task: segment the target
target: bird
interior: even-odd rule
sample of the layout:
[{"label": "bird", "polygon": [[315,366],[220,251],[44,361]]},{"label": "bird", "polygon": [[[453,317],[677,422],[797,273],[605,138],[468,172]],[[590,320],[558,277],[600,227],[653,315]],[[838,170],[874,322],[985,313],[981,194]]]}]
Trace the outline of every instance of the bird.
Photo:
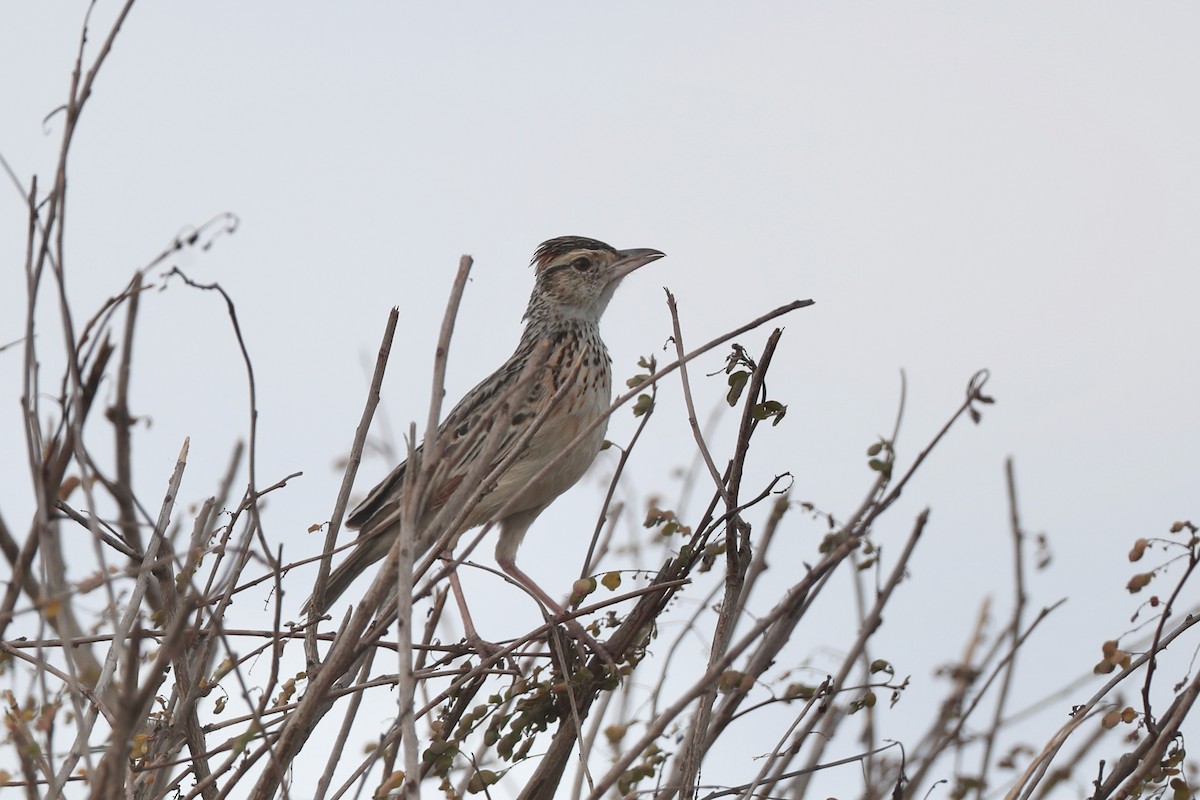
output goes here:
[{"label": "bird", "polygon": [[[620,282],[632,272],[666,255],[651,248],[618,250],[599,240],[578,236],[562,236],[540,243],[533,256],[534,285],[523,320],[524,328],[516,350],[502,366],[468,392],[438,426],[439,460],[416,530],[414,548],[418,559],[441,537],[426,527],[482,457],[492,457],[483,474],[507,460],[509,465],[498,479],[478,489],[475,507],[450,536],[448,548],[467,530],[492,521],[501,530],[494,553],[499,567],[559,616],[563,608],[515,564],[516,553],[531,524],[551,503],[584,475],[603,445],[611,396],[611,358],[600,334],[599,322]],[[397,465],[347,517],[347,527],[359,530],[354,549],[331,573],[320,607],[311,596],[304,608],[324,614],[361,573],[388,553],[400,532],[400,511],[408,461]],[[580,441],[564,454],[578,434],[598,419],[602,420]],[[556,465],[542,478],[535,476],[554,459]],[[508,428],[493,438],[490,431],[498,423]],[[511,397],[517,387],[523,396]]]}]

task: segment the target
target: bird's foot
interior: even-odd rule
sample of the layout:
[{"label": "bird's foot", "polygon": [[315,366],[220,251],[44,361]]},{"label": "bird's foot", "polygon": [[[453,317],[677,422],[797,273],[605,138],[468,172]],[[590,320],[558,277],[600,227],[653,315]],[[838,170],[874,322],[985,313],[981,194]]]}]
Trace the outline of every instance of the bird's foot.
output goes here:
[{"label": "bird's foot", "polygon": [[[612,675],[617,673],[617,665],[605,646],[591,635],[575,617],[569,617],[562,621],[577,645],[582,645],[602,660]],[[581,654],[586,658],[586,653]]]},{"label": "bird's foot", "polygon": [[473,629],[466,633],[465,638],[470,649],[476,653],[484,662],[502,663],[506,666],[516,670],[517,666],[510,648],[482,639]]}]

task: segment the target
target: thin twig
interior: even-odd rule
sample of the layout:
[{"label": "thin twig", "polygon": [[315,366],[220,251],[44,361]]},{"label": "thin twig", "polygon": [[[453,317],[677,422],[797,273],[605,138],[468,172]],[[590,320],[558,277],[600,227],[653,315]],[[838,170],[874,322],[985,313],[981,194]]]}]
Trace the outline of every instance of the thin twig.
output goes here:
[{"label": "thin twig", "polygon": [[[675,348],[679,365],[680,381],[683,393],[688,422],[700,456],[707,468],[716,490],[722,497],[727,508],[733,508],[737,503],[730,494],[723,477],[716,467],[699,426],[692,396],[691,386],[688,377],[685,353],[677,306],[674,295],[668,290],[664,289],[671,318]],[[754,393],[747,393],[749,398],[755,397]]]}]

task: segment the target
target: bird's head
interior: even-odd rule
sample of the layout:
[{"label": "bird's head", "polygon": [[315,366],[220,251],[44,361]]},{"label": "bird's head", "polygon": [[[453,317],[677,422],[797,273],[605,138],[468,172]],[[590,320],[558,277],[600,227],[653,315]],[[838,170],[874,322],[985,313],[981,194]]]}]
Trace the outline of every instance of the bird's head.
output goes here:
[{"label": "bird's head", "polygon": [[646,248],[619,250],[597,240],[572,235],[547,240],[538,247],[531,262],[536,272],[535,285],[526,318],[530,318],[541,312],[585,321],[598,322],[621,280],[636,269],[665,256],[661,251]]}]

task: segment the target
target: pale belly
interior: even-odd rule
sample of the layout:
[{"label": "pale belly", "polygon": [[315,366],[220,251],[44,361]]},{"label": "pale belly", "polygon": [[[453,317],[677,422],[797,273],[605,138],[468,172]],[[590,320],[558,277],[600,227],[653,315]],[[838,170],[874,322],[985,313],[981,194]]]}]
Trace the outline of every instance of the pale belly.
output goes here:
[{"label": "pale belly", "polygon": [[[492,504],[502,498],[506,500],[519,492],[519,500],[508,510],[511,514],[547,505],[577,482],[586,472],[596,457],[604,440],[607,424],[606,417],[574,447],[567,447],[586,427],[608,411],[610,394],[608,381],[604,381],[600,391],[586,393],[580,400],[581,405],[565,414],[552,414],[534,435],[525,451],[500,479],[495,490],[486,497],[481,505],[493,506],[485,511],[485,518],[490,518],[501,510],[501,504]],[[544,476],[536,478],[548,464],[552,464]]]}]

